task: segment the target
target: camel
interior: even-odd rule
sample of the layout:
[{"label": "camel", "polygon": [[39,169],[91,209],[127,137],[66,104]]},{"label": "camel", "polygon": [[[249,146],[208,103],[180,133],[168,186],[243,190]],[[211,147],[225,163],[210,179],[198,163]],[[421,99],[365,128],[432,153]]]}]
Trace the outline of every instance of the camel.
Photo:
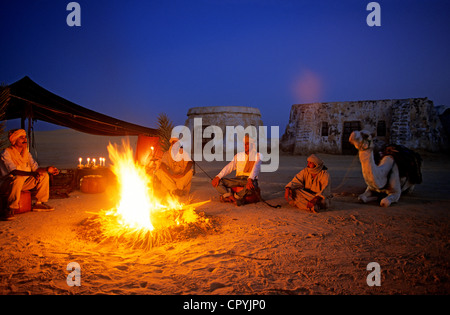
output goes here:
[{"label": "camel", "polygon": [[363,130],[361,131],[353,131],[350,136],[349,141],[355,146],[358,151],[359,157],[361,163],[363,176],[365,181],[368,186],[363,194],[359,195],[358,199],[362,202],[365,203],[377,200],[377,193],[384,193],[388,195],[380,201],[380,206],[384,207],[388,207],[393,203],[397,202],[403,192],[411,192],[415,185],[405,177],[400,178],[398,166],[395,162],[393,157],[389,155],[384,156],[378,165],[375,162],[373,153],[374,145],[370,132]]}]

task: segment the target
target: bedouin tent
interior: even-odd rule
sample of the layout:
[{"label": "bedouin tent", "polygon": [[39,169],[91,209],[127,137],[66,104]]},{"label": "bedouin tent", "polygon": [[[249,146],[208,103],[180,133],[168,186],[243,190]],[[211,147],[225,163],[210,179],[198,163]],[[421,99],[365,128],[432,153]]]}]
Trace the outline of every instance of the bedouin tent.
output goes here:
[{"label": "bedouin tent", "polygon": [[[138,136],[138,141],[136,151],[136,161],[143,161],[151,153],[161,156],[162,152],[159,143],[159,139],[158,130],[141,126],[127,122],[99,113],[76,104],[61,97],[45,89],[33,81],[27,76],[25,77],[14,83],[5,87],[7,92],[0,101],[5,102],[5,112],[3,118],[7,120],[14,119],[21,119],[21,128],[25,129],[25,120],[28,119],[28,134],[32,146],[34,147],[33,122],[39,120],[66,127],[89,134],[107,136]],[[150,148],[154,147],[155,152]]]},{"label": "bedouin tent", "polygon": [[6,105],[5,114],[3,119],[7,120],[20,118],[24,129],[25,119],[28,119],[28,132],[32,128],[33,121],[40,120],[90,134],[108,136],[158,136],[158,130],[145,127],[120,120],[91,110],[76,104],[61,97],[45,89],[34,82],[27,75],[25,77],[14,83],[6,87],[10,91],[6,98]]}]

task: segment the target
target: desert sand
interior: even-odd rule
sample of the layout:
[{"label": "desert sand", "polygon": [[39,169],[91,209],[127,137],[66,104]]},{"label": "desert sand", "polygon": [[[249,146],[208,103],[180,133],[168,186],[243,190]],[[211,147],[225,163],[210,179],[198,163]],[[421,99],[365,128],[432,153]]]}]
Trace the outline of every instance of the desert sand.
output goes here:
[{"label": "desert sand", "polygon": [[[445,155],[423,153],[424,164],[422,169],[424,181],[412,194],[402,196],[399,202],[388,208],[382,208],[377,203],[360,204],[356,197],[366,189],[358,159],[353,156],[342,156],[319,154],[329,169],[332,179],[333,200],[331,209],[315,214],[298,210],[289,205],[283,198],[283,187],[306,164],[306,156],[281,156],[280,168],[275,173],[261,173],[260,178],[261,195],[271,204],[280,204],[282,208],[273,208],[261,202],[240,207],[226,203],[220,203],[207,175],[197,167],[191,190],[192,202],[211,200],[196,210],[218,220],[218,229],[194,238],[167,244],[147,250],[128,248],[119,244],[102,244],[82,238],[78,232],[81,221],[104,209],[111,209],[115,202],[110,190],[100,194],[85,194],[75,189],[67,199],[52,199],[48,202],[56,208],[53,212],[30,212],[17,215],[14,221],[0,222],[0,294],[144,294],[241,295],[392,294],[448,294],[450,290],[449,278],[450,246],[449,242],[450,176],[450,157]],[[62,168],[75,168],[79,157],[107,156],[106,144],[110,141],[120,142],[119,138],[112,139],[83,134],[70,130],[36,132],[38,158],[41,166],[52,165]],[[66,278],[69,273],[66,266],[71,262],[77,262],[81,268],[81,286],[68,286]],[[371,262],[378,262],[381,270],[381,286],[369,286],[366,280],[369,273],[366,266]],[[211,176],[216,175],[226,162],[199,162],[200,166]]]}]

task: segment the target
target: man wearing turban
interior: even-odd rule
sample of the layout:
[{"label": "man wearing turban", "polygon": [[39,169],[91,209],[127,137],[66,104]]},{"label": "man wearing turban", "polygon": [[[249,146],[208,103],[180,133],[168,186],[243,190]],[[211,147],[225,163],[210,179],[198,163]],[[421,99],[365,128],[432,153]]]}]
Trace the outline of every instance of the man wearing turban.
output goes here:
[{"label": "man wearing turban", "polygon": [[20,192],[36,188],[36,197],[37,201],[33,207],[33,211],[50,211],[54,209],[46,203],[49,198],[49,177],[48,173],[55,175],[59,173],[58,169],[52,166],[45,168],[40,168],[31,155],[28,150],[27,140],[27,136],[24,129],[15,129],[9,131],[8,137],[11,145],[0,154],[0,193],[8,195],[7,208],[0,215],[2,219],[7,220],[13,219],[15,211],[19,208]]},{"label": "man wearing turban", "polygon": [[[322,160],[313,154],[307,158],[307,167],[301,170],[285,187],[285,197],[286,201],[300,209],[315,212],[320,209],[327,209],[330,205],[331,193],[330,180],[330,176]],[[289,201],[291,197],[293,201]]]}]

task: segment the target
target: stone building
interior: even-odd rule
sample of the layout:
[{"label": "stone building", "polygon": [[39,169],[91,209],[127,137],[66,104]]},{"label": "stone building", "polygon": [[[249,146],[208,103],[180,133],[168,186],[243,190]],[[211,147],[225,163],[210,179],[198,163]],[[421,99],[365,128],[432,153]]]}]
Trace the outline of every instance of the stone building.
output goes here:
[{"label": "stone building", "polygon": [[[241,126],[245,128],[249,126],[255,126],[258,130],[258,127],[263,125],[259,109],[251,107],[237,106],[213,106],[209,107],[194,107],[189,109],[187,115],[188,117],[185,124],[191,131],[194,131],[194,118],[202,118],[202,134],[206,127],[213,125],[220,127],[225,135],[226,126]],[[204,144],[211,139],[205,138],[203,140]]]},{"label": "stone building", "polygon": [[353,130],[370,130],[374,135],[378,146],[390,143],[400,144],[413,149],[435,152],[444,150],[446,146],[445,134],[442,125],[432,101],[425,98],[414,98],[412,99],[396,99],[323,103],[297,104],[292,106],[288,124],[280,142],[280,147],[282,151],[305,155],[312,153],[355,154],[356,150],[348,141],[350,135]]},{"label": "stone building", "polygon": [[447,141],[447,149],[449,149],[450,147],[450,107],[448,106],[443,105],[435,107],[438,111],[439,117],[444,130],[445,130]]}]

